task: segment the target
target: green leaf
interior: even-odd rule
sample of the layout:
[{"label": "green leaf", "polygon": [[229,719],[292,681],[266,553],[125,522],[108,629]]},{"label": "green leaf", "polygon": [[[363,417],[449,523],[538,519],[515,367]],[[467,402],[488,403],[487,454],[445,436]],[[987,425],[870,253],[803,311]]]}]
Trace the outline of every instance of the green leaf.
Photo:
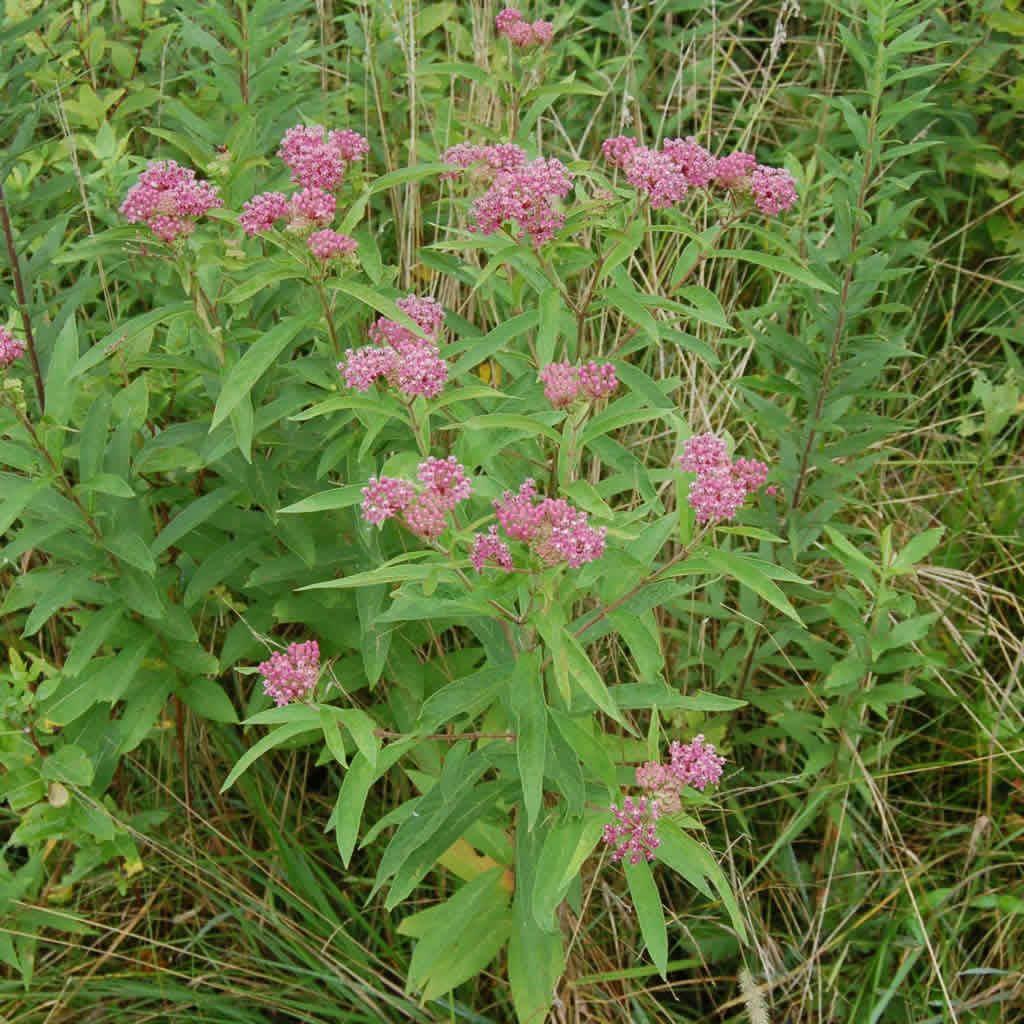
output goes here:
[{"label": "green leaf", "polygon": [[335,488],[312,495],[293,504],[279,509],[278,514],[293,514],[328,511],[348,507],[360,503],[362,496],[363,485],[355,484]]},{"label": "green leaf", "polygon": [[44,779],[69,783],[73,785],[84,786],[91,784],[94,774],[93,764],[85,750],[73,744],[66,744],[43,759],[40,768],[40,776]]},{"label": "green leaf", "polygon": [[[390,188],[412,181],[418,181],[428,177],[434,177],[446,171],[452,170],[452,165],[441,162],[433,162],[403,167],[395,171],[387,173],[378,178],[370,184],[369,189],[370,194],[375,194]],[[422,68],[417,68],[417,74],[421,73]]]},{"label": "green leaf", "polygon": [[149,547],[141,537],[134,533],[124,532],[118,535],[103,538],[103,546],[121,561],[135,567],[151,577],[155,575],[157,566]]},{"label": "green leaf", "polygon": [[732,326],[716,294],[707,288],[699,285],[689,285],[678,289],[678,293],[692,303],[693,309],[687,312],[697,319],[711,326],[724,330],[729,330]]},{"label": "green leaf", "polygon": [[701,553],[706,562],[720,571],[734,578],[760,596],[770,604],[802,626],[802,620],[782,591],[771,579],[757,561],[747,556],[718,549],[708,549]]},{"label": "green leaf", "polygon": [[509,675],[509,667],[488,667],[446,685],[428,697],[421,708],[417,722],[417,729],[425,733],[434,732],[463,715],[475,718],[493,703]]},{"label": "green leaf", "polygon": [[344,778],[332,815],[338,849],[343,865],[348,868],[357,839],[362,814],[369,791],[374,779],[374,770],[365,757],[360,753],[354,757]]},{"label": "green leaf", "polygon": [[379,741],[374,731],[375,727],[373,719],[365,712],[356,708],[345,708],[341,709],[333,709],[333,713],[348,731],[361,755],[366,759],[372,769],[376,769],[377,756],[379,751]]},{"label": "green leaf", "polygon": [[409,985],[421,990],[421,1000],[435,999],[482,971],[499,951],[509,935],[512,925],[508,893],[500,883],[504,869],[499,866],[481,874],[462,887],[447,901],[403,920],[397,929],[400,933],[416,937],[417,941],[409,969]]},{"label": "green leaf", "polygon": [[746,928],[734,895],[726,877],[708,850],[689,836],[669,819],[661,818],[657,825],[657,833],[661,842],[656,851],[656,858],[665,863],[706,895],[710,895],[701,876],[707,877],[718,892],[729,915],[733,927],[742,943],[748,943]]},{"label": "green leaf", "polygon": [[155,557],[166,550],[210,517],[231,500],[235,492],[235,488],[231,486],[224,486],[190,503],[185,509],[172,519],[151,544],[150,550]]},{"label": "green leaf", "polygon": [[564,638],[570,674],[573,680],[598,708],[625,728],[629,728],[612,698],[603,680],[591,662],[577,639],[566,630]]},{"label": "green leaf", "polygon": [[145,375],[140,375],[126,387],[121,389],[113,398],[111,407],[114,415],[119,422],[127,423],[138,431],[145,423],[149,407],[149,391]]},{"label": "green leaf", "polygon": [[556,727],[590,773],[606,787],[611,799],[618,791],[615,764],[600,741],[594,737],[590,718],[578,720],[554,708],[549,708],[549,715]]},{"label": "green leaf", "polygon": [[287,317],[252,344],[242,357],[228,372],[216,404],[211,422],[211,431],[218,426],[253,388],[259,380],[294,340],[299,331],[306,326],[304,320],[294,317]]},{"label": "green leaf", "polygon": [[524,415],[500,413],[475,416],[460,423],[441,424],[439,429],[450,430],[466,429],[471,430],[495,430],[504,428],[522,431],[530,436],[542,435],[557,443],[561,443],[561,436],[556,430],[539,419]]},{"label": "green leaf", "polygon": [[198,678],[185,686],[177,690],[177,694],[186,705],[203,718],[212,721],[236,724],[238,719],[234,706],[222,687],[212,679]]},{"label": "green leaf", "polygon": [[628,292],[621,288],[613,287],[602,290],[601,294],[604,307],[611,313],[619,313],[640,327],[655,345],[659,342],[659,325],[645,307],[641,296],[635,292]]},{"label": "green leaf", "polygon": [[890,569],[892,573],[903,573],[911,571],[916,564],[921,561],[935,549],[941,541],[945,531],[945,527],[937,527],[925,531],[910,540],[894,560]]},{"label": "green leaf", "polygon": [[622,862],[634,908],[648,952],[662,978],[666,978],[668,962],[667,926],[660,896],[649,864],[644,858],[634,865],[625,858]]},{"label": "green leaf", "polygon": [[132,318],[121,324],[110,334],[94,345],[76,361],[70,372],[70,378],[76,378],[111,357],[116,348],[129,343],[159,323],[171,323],[179,319],[193,315],[193,305],[189,300],[180,303],[164,306]]},{"label": "green leaf", "polygon": [[306,721],[300,721],[279,726],[245,752],[232,769],[225,780],[220,789],[221,793],[227,791],[234,783],[253,763],[270,750],[304,733],[316,731],[316,725]]},{"label": "green leaf", "polygon": [[79,343],[76,317],[72,315],[67,318],[58,335],[46,372],[45,382],[46,412],[58,424],[65,425],[70,414],[73,396],[76,390],[74,369],[79,357]]},{"label": "green leaf", "polygon": [[533,830],[542,803],[544,770],[547,742],[547,706],[545,702],[543,680],[535,660],[524,655],[519,659],[513,684],[510,688],[509,701],[516,720],[517,739],[516,750],[528,830]]},{"label": "green leaf", "polygon": [[520,1022],[541,1022],[547,1020],[555,988],[562,974],[565,958],[561,933],[552,934],[539,927],[521,897],[517,896],[512,929],[509,939],[508,960],[508,977],[516,1016]]},{"label": "green leaf", "polygon": [[130,485],[123,479],[116,475],[108,473],[94,473],[88,481],[77,484],[74,489],[76,494],[96,492],[115,497],[128,499],[136,496]]},{"label": "green leaf", "polygon": [[735,259],[761,266],[790,277],[817,290],[837,295],[837,289],[823,281],[808,270],[782,257],[745,249],[741,250],[715,250],[712,256],[716,259]]},{"label": "green leaf", "polygon": [[532,914],[538,926],[546,932],[555,933],[560,929],[554,913],[564,898],[574,875],[566,873],[565,868],[579,845],[583,832],[584,824],[582,820],[557,823],[547,831],[537,863],[531,901]]},{"label": "green leaf", "polygon": [[77,676],[85,667],[96,652],[120,622],[125,606],[115,602],[92,613],[85,625],[74,639],[70,653],[63,667],[63,674],[67,677]]}]

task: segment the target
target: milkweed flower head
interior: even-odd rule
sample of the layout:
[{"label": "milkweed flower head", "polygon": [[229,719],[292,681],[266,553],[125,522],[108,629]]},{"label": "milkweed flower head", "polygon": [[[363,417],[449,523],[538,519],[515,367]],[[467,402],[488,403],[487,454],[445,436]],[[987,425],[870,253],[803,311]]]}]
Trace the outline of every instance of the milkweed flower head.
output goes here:
[{"label": "milkweed flower head", "polygon": [[485,565],[489,563],[503,569],[507,573],[511,572],[513,565],[510,548],[507,543],[501,540],[498,534],[496,525],[491,525],[487,534],[475,533],[470,556],[471,561],[478,573],[482,574]]},{"label": "milkweed flower head", "polygon": [[697,475],[688,492],[688,502],[695,511],[697,522],[704,523],[723,519],[732,520],[749,496],[762,486],[767,478],[768,468],[764,462],[741,458],[733,461],[729,459],[725,442],[711,433],[693,436],[685,442],[682,453],[673,460],[683,472],[692,472]]},{"label": "milkweed flower head", "polygon": [[420,328],[420,334],[390,319],[381,317],[370,327],[368,334],[373,346],[347,351],[345,362],[337,364],[349,386],[365,392],[380,377],[407,397],[437,397],[448,378],[448,363],[440,356],[439,339],[445,314],[440,304],[432,298],[410,295],[395,302]]},{"label": "milkweed flower head", "polygon": [[144,222],[161,240],[170,243],[193,232],[196,220],[211,209],[223,206],[216,186],[208,182],[196,180],[194,170],[182,167],[172,160],[164,161],[151,161],[125,196],[119,210],[130,223]]},{"label": "milkweed flower head", "polygon": [[525,21],[521,12],[515,8],[504,8],[495,18],[495,26],[499,34],[505,36],[512,45],[521,48],[549,44],[553,37],[553,25],[549,22],[540,20],[530,23]]},{"label": "milkweed flower head", "polygon": [[320,650],[316,641],[308,641],[304,643],[292,643],[286,652],[274,652],[268,660],[259,664],[259,671],[264,677],[264,692],[273,698],[278,706],[305,699],[312,691],[318,679]]},{"label": "milkweed flower head", "polygon": [[676,813],[681,809],[680,795],[685,785],[701,790],[720,781],[725,758],[717,754],[714,745],[706,742],[702,733],[685,745],[675,741],[670,745],[668,763],[648,762],[636,768],[636,784],[645,794],[637,798],[625,797],[621,811],[616,804],[609,807],[614,820],[605,825],[602,833],[604,841],[613,847],[612,861],[620,861],[627,857],[633,865],[644,859],[651,861],[660,842],[656,834],[656,822],[659,817]]},{"label": "milkweed flower head", "polygon": [[551,363],[541,369],[539,379],[544,385],[544,394],[555,408],[565,408],[580,400],[592,401],[609,397],[618,387],[617,373],[613,364],[590,361],[579,368],[567,362]]},{"label": "milkweed flower head", "polygon": [[369,152],[369,144],[363,136],[351,130],[329,130],[324,138],[324,128],[320,125],[305,126],[297,125],[286,132],[277,154],[290,169],[292,182],[300,186],[317,188],[332,192],[338,189],[348,166]]},{"label": "milkweed flower head", "polygon": [[758,209],[770,216],[790,209],[797,201],[796,182],[788,170],[759,165],[751,175],[750,192]]},{"label": "milkweed flower head", "polygon": [[627,859],[633,865],[643,860],[652,861],[661,842],[656,833],[656,822],[660,814],[657,802],[644,797],[635,798],[625,796],[621,810],[615,803],[609,809],[613,816],[613,821],[605,825],[602,832],[602,839],[613,847],[611,858],[615,863]]},{"label": "milkweed flower head", "polygon": [[471,231],[479,231],[486,236],[495,232],[507,221],[514,221],[518,227],[518,240],[529,235],[535,248],[541,248],[564,224],[566,215],[553,204],[568,195],[573,176],[559,160],[539,158],[527,163],[525,151],[512,144],[480,146],[464,143],[447,149],[441,158],[458,169],[442,174],[444,179],[459,179],[470,169],[469,184],[476,179],[489,186],[486,192],[472,203],[470,211],[475,223],[469,227]]},{"label": "milkweed flower head", "polygon": [[319,261],[325,262],[333,258],[340,258],[354,253],[358,246],[355,239],[329,229],[323,229],[313,233],[307,240],[308,246]]},{"label": "milkweed flower head", "polygon": [[601,557],[605,547],[606,528],[589,526],[587,514],[575,508],[563,499],[538,498],[534,480],[527,478],[516,494],[506,490],[500,499],[493,502],[498,522],[510,539],[526,541],[545,566],[553,566],[564,562],[572,569]]},{"label": "milkweed flower head", "polygon": [[0,327],[0,369],[9,367],[24,354],[25,348],[24,342],[15,336],[5,327]]},{"label": "milkweed flower head", "polygon": [[362,515],[369,522],[379,526],[385,519],[400,515],[404,524],[412,533],[427,541],[436,540],[448,525],[448,515],[458,503],[469,498],[472,492],[472,481],[467,477],[464,467],[453,457],[443,460],[430,457],[418,466],[417,477],[421,485],[419,489],[409,481],[387,477],[371,478],[363,490]]}]

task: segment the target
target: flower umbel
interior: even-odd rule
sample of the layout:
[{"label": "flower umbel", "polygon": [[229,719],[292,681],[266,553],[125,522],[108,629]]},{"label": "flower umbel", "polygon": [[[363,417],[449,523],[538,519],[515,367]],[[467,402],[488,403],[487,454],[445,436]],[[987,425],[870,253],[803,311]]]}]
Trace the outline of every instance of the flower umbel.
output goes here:
[{"label": "flower umbel", "polygon": [[741,458],[733,462],[729,460],[725,442],[711,433],[693,436],[684,443],[683,452],[674,460],[682,471],[697,473],[688,493],[688,502],[695,511],[697,521],[701,523],[722,519],[731,520],[743,505],[748,495],[755,492],[764,484],[768,471],[767,465],[763,462]]},{"label": "flower umbel", "polygon": [[151,161],[140,175],[137,183],[130,189],[120,207],[120,211],[130,223],[145,222],[158,237],[169,243],[192,232],[195,226],[195,219],[212,209],[224,205],[217,193],[217,186],[196,180],[194,170],[179,166],[174,160],[164,161]]},{"label": "flower umbel", "polygon": [[282,706],[294,700],[302,700],[312,692],[319,674],[319,648],[316,640],[303,643],[292,643],[286,653],[274,652],[268,661],[260,663],[259,670],[264,677],[264,692],[273,698],[278,706]]},{"label": "flower umbel", "polygon": [[641,797],[636,799],[625,797],[621,811],[614,803],[609,809],[614,817],[614,821],[605,825],[602,834],[604,841],[613,846],[612,860],[617,862],[627,858],[631,864],[638,864],[642,859],[653,861],[656,848],[662,844],[655,831],[655,823],[660,815],[657,802]]},{"label": "flower umbel", "polygon": [[5,327],[0,327],[0,369],[8,367],[24,354],[25,348],[24,342],[17,338]]}]

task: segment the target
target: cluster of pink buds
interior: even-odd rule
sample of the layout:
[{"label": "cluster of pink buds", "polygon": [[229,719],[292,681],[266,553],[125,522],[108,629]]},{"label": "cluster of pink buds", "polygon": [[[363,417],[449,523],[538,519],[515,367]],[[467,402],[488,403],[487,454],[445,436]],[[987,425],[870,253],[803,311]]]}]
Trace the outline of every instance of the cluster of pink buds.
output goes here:
[{"label": "cluster of pink buds", "polygon": [[[528,478],[516,493],[505,491],[500,501],[494,501],[496,516],[501,527],[510,539],[525,541],[545,566],[552,566],[565,563],[573,569],[600,558],[604,552],[606,528],[589,526],[587,514],[573,507],[563,499],[538,498],[534,481]],[[507,546],[499,551],[502,556],[481,554],[477,568],[490,557],[507,570],[510,566],[501,558],[507,556]],[[493,540],[474,541],[474,552],[491,551],[498,535],[492,531]]]},{"label": "cluster of pink buds", "polygon": [[174,160],[150,162],[126,195],[119,210],[130,223],[144,222],[164,242],[170,243],[191,233],[195,227],[195,220],[212,209],[224,205],[217,193],[217,186],[195,179],[195,173],[192,169],[181,167]]},{"label": "cluster of pink buds", "polygon": [[330,130],[325,134],[321,125],[307,126],[298,125],[289,130],[283,138],[278,154],[291,171],[291,180],[299,189],[290,197],[280,192],[260,193],[244,203],[238,222],[251,237],[269,231],[280,221],[286,221],[285,231],[306,239],[310,250],[321,263],[351,255],[358,245],[353,238],[328,228],[336,213],[335,192],[340,188],[346,169],[369,151],[367,139],[352,130]]},{"label": "cluster of pink buds", "polygon": [[684,443],[683,452],[674,460],[682,471],[697,473],[688,493],[688,500],[700,523],[722,519],[731,520],[744,504],[748,495],[757,491],[765,482],[768,471],[767,465],[759,461],[741,458],[734,461],[730,460],[725,442],[711,433],[693,436]]},{"label": "cluster of pink buds", "polygon": [[5,327],[0,327],[0,370],[9,367],[24,354],[25,348],[24,342],[17,338]]},{"label": "cluster of pink buds", "polygon": [[279,707],[293,701],[303,700],[312,692],[319,674],[319,648],[316,640],[303,643],[292,643],[286,653],[274,652],[269,660],[259,664],[259,671],[264,677],[264,692],[273,698]]},{"label": "cluster of pink buds", "polygon": [[539,249],[564,225],[566,215],[553,204],[569,195],[573,176],[559,160],[540,158],[527,162],[525,152],[512,144],[493,146],[477,146],[462,144],[448,149],[441,158],[446,162],[455,165],[459,170],[444,173],[446,178],[459,178],[470,166],[482,163],[476,174],[491,183],[487,191],[472,203],[471,213],[475,223],[469,230],[479,230],[486,236],[495,232],[507,221],[514,221],[518,227],[517,238],[521,240],[528,235],[534,247]]},{"label": "cluster of pink buds", "polygon": [[374,345],[347,351],[345,361],[336,365],[343,373],[347,385],[366,392],[379,377],[411,399],[417,396],[432,398],[440,393],[448,377],[448,365],[441,357],[438,343],[445,314],[439,303],[431,297],[410,296],[397,300],[396,305],[419,326],[422,336],[392,320],[380,318],[370,327],[369,336]]},{"label": "cluster of pink buds", "polygon": [[555,408],[564,408],[580,400],[591,401],[610,397],[618,387],[617,373],[612,363],[599,364],[592,361],[578,367],[566,362],[548,364],[540,370],[539,379],[544,385],[544,394]]},{"label": "cluster of pink buds", "polygon": [[708,188],[712,183],[737,195],[748,194],[753,198],[755,206],[766,215],[773,215],[792,208],[797,199],[795,180],[787,170],[758,164],[753,154],[739,151],[717,159],[692,137],[665,140],[660,151],[641,146],[635,137],[618,136],[607,140],[602,145],[603,155],[610,166],[624,170],[629,184],[648,195],[652,208],[664,208],[682,200],[690,188]]},{"label": "cluster of pink buds", "polygon": [[540,20],[530,23],[525,21],[521,12],[514,8],[505,8],[495,17],[495,23],[498,33],[506,37],[512,45],[521,48],[550,44],[553,37],[553,24],[547,21]]},{"label": "cluster of pink buds", "polygon": [[448,515],[458,503],[468,498],[472,491],[472,482],[453,455],[444,460],[430,457],[418,466],[417,476],[420,486],[419,491],[410,481],[385,477],[371,477],[366,488],[362,489],[363,500],[361,506],[363,517],[370,523],[378,525],[388,518],[400,516],[405,526],[415,535],[429,542],[436,540],[448,526]]},{"label": "cluster of pink buds", "polygon": [[690,786],[701,791],[720,780],[725,759],[716,753],[714,745],[705,742],[703,734],[698,734],[691,742],[685,745],[675,741],[670,745],[670,763],[648,762],[636,769],[636,785],[647,794],[638,798],[625,797],[621,811],[616,804],[609,808],[615,819],[603,827],[603,840],[613,847],[612,860],[620,861],[627,857],[634,865],[642,859],[653,860],[660,841],[655,834],[655,823],[661,815],[676,813],[681,808],[680,795],[684,786]]}]

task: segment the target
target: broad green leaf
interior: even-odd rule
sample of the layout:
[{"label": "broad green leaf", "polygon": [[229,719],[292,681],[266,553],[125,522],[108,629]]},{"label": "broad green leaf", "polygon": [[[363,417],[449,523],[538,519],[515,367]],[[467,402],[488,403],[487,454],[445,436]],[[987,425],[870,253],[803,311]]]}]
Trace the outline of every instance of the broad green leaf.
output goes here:
[{"label": "broad green leaf", "polygon": [[662,978],[666,978],[668,961],[667,927],[660,896],[649,864],[644,858],[634,865],[626,858],[622,862],[634,908],[648,952]]},{"label": "broad green leaf", "polygon": [[362,496],[363,485],[355,484],[335,488],[312,495],[293,504],[279,509],[278,514],[293,514],[328,511],[348,507],[360,503]]},{"label": "broad green leaf", "polygon": [[73,744],[65,744],[43,759],[39,769],[41,777],[48,780],[64,782],[79,786],[87,786],[92,782],[94,773],[93,764],[85,750]]},{"label": "broad green leaf", "polygon": [[218,426],[253,388],[259,380],[294,340],[299,331],[306,326],[304,321],[297,317],[286,317],[250,346],[241,358],[228,372],[216,404],[211,422],[211,431]]},{"label": "broad green leaf", "polygon": [[576,753],[593,778],[601,782],[607,788],[610,798],[618,792],[615,764],[600,741],[594,737],[589,717],[584,720],[578,720],[554,708],[549,708],[549,715],[558,730],[569,745]]},{"label": "broad green leaf", "polygon": [[711,896],[703,879],[707,877],[718,892],[729,915],[733,927],[742,943],[747,943],[746,928],[731,888],[725,875],[707,849],[683,831],[669,819],[661,818],[657,825],[657,834],[661,841],[656,851],[656,858],[669,866],[706,895]]},{"label": "broad green leaf", "polygon": [[890,572],[909,572],[919,562],[929,555],[939,544],[945,531],[945,527],[937,527],[925,531],[910,540],[893,561]]},{"label": "broad green leaf", "polygon": [[602,290],[601,294],[605,308],[610,312],[620,314],[639,326],[645,333],[652,343],[656,344],[659,340],[659,325],[644,305],[641,296],[637,293],[628,292],[621,288],[613,287]]},{"label": "broad green leaf", "polygon": [[358,829],[369,790],[374,780],[374,771],[365,757],[360,753],[353,758],[345,775],[332,816],[338,849],[343,865],[348,868],[358,836]]},{"label": "broad green leaf", "polygon": [[58,424],[65,425],[70,414],[72,401],[76,389],[74,369],[79,358],[79,343],[76,316],[69,316],[58,334],[45,375],[46,413]]},{"label": "broad green leaf", "polygon": [[70,653],[63,667],[63,674],[67,677],[74,677],[82,671],[96,652],[120,622],[125,606],[118,603],[113,603],[90,614],[87,622],[74,639]]},{"label": "broad green leaf", "polygon": [[735,552],[728,552],[720,549],[710,548],[702,552],[704,560],[719,571],[731,576],[760,596],[775,608],[802,625],[802,620],[782,591],[753,559]]},{"label": "broad green leaf", "polygon": [[173,545],[210,517],[231,500],[235,492],[235,488],[231,486],[224,486],[199,498],[187,505],[184,510],[174,517],[152,542],[150,549],[155,557]]},{"label": "broad green leaf", "polygon": [[440,429],[449,430],[495,430],[503,428],[522,431],[531,436],[541,435],[557,443],[561,443],[561,436],[556,430],[539,419],[524,415],[501,413],[479,415],[458,423],[441,424]]},{"label": "broad green leaf", "polygon": [[417,729],[426,733],[433,732],[463,715],[474,717],[482,712],[493,703],[509,675],[509,667],[488,667],[446,685],[428,697],[421,708],[417,722]]},{"label": "broad green leaf", "polygon": [[238,717],[232,702],[220,684],[209,678],[197,678],[185,686],[177,690],[177,694],[189,708],[204,719],[217,722],[238,723]]},{"label": "broad green leaf", "polygon": [[115,497],[128,499],[136,496],[130,485],[121,477],[108,473],[94,473],[89,480],[76,485],[74,489],[77,494],[96,492]]},{"label": "broad green leaf", "polygon": [[[435,162],[408,166],[385,174],[378,178],[369,185],[370,194],[374,194],[411,181],[418,181],[428,177],[435,177],[446,171],[452,170],[452,165],[441,162]],[[423,69],[418,67],[417,71],[418,75]]]},{"label": "broad green leaf", "polygon": [[532,830],[541,807],[543,792],[543,782],[547,740],[547,708],[542,677],[534,659],[521,655],[509,693],[509,702],[515,716],[517,733],[516,752],[528,829]]},{"label": "broad green leaf", "polygon": [[123,532],[115,536],[103,537],[103,546],[114,555],[120,561],[135,567],[151,577],[155,575],[157,567],[149,546],[144,540],[135,533]]},{"label": "broad green leaf", "polygon": [[555,933],[560,929],[554,913],[564,898],[573,877],[565,873],[565,868],[579,844],[583,833],[583,820],[557,823],[547,831],[537,864],[532,894],[531,906],[534,919],[539,927],[547,932]]},{"label": "broad green leaf", "polygon": [[[437,565],[421,565],[406,563],[385,565],[368,571],[304,586],[296,590],[327,589],[347,589],[367,587],[379,584],[403,583],[412,580],[423,580],[439,570]],[[441,569],[443,581],[454,582],[458,579],[454,573]]]},{"label": "broad green leaf", "polygon": [[70,378],[76,378],[112,356],[117,347],[130,342],[159,323],[167,324],[182,318],[193,315],[193,306],[189,300],[180,303],[164,306],[132,318],[121,324],[110,334],[94,345],[76,361],[70,372]]},{"label": "broad green leaf", "polygon": [[523,898],[517,895],[514,917],[508,948],[508,975],[515,1012],[519,1022],[542,1022],[547,1020],[555,989],[564,967],[565,956],[561,934],[547,932],[538,926]]},{"label": "broad green leaf", "polygon": [[813,274],[808,270],[782,257],[750,250],[718,249],[713,254],[714,259],[735,259],[754,264],[787,276],[818,290],[837,295],[836,289]]},{"label": "broad green leaf", "polygon": [[571,633],[565,632],[564,639],[570,674],[573,682],[580,687],[595,705],[625,728],[629,728],[612,698],[603,680],[579,643]]},{"label": "broad green leaf", "polygon": [[219,790],[222,793],[229,789],[234,783],[253,763],[270,750],[304,733],[316,731],[316,726],[306,722],[298,722],[279,726],[245,752],[232,769]]}]

